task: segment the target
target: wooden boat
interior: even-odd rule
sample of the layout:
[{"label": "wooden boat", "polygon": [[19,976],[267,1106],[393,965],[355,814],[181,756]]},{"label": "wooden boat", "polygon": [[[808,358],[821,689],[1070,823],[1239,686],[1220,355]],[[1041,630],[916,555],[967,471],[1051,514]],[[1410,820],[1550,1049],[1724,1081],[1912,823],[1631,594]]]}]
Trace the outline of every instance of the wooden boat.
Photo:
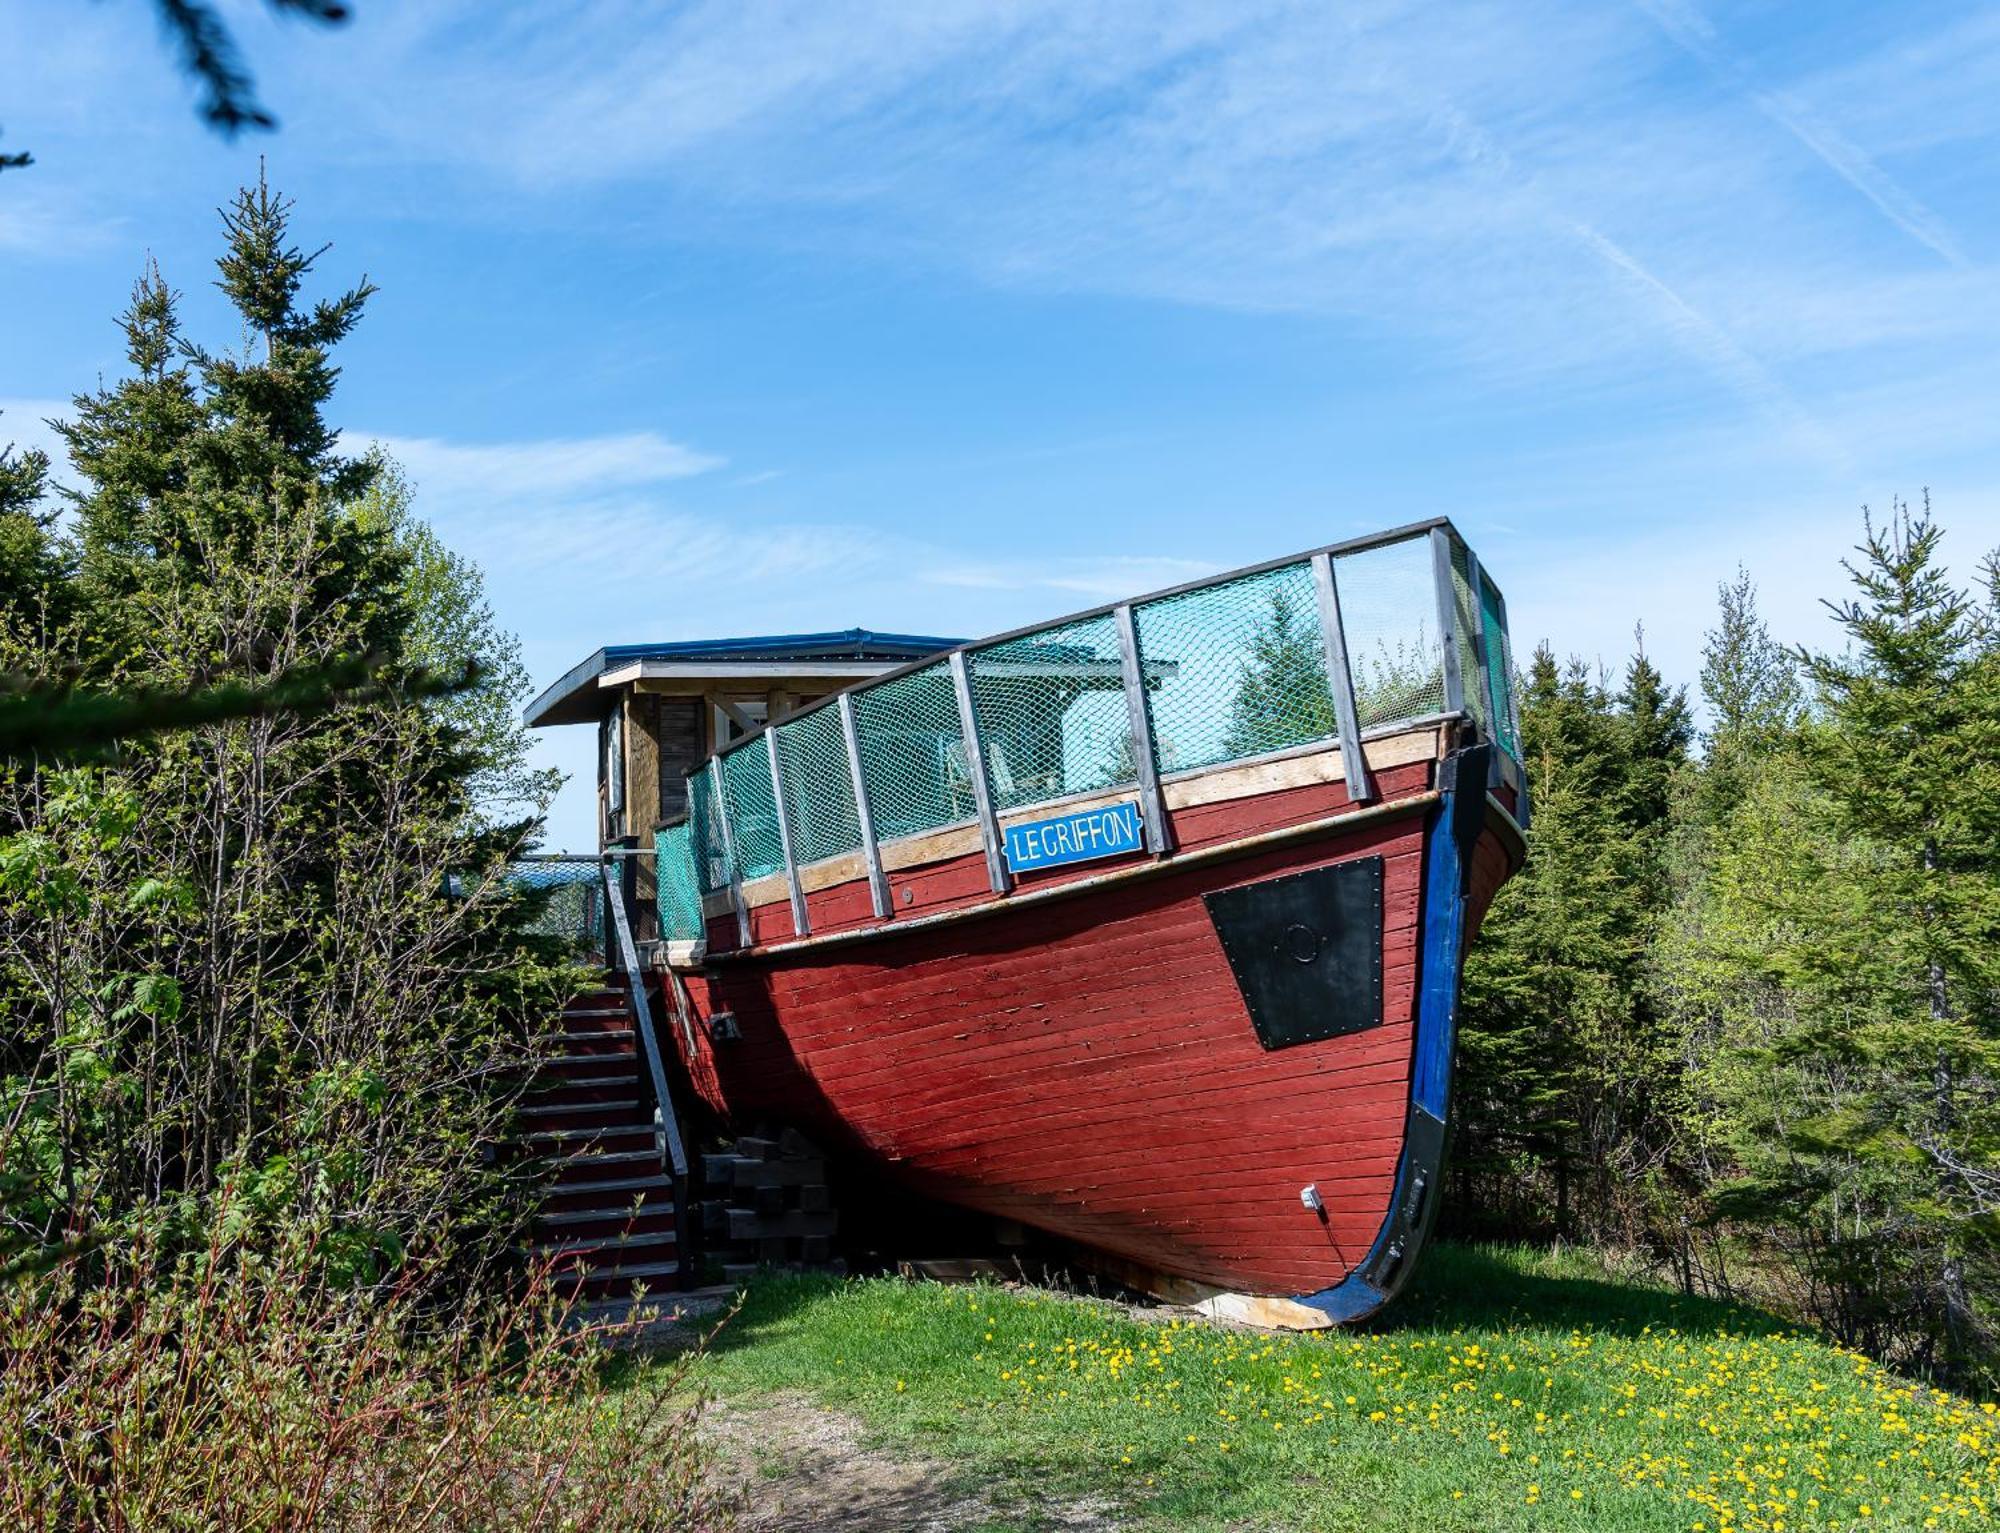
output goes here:
[{"label": "wooden boat", "polygon": [[688,817],[659,830],[659,924],[673,968],[677,1073],[722,1123],[785,1122],[931,1196],[1068,1238],[1135,1283],[1266,1324],[1321,1325],[1371,1313],[1406,1281],[1435,1215],[1450,1124],[1452,1061],[1462,958],[1490,899],[1523,858],[1525,809],[1502,595],[1446,520],[1327,547],[958,648],[866,680],[728,745],[688,778]]}]

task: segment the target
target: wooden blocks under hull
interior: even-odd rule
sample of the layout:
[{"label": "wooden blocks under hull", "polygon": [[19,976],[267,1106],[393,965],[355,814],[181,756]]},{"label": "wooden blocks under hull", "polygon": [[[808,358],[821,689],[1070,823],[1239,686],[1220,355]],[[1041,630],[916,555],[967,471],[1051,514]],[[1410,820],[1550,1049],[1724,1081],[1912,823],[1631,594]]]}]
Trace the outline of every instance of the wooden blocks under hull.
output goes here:
[{"label": "wooden blocks under hull", "polygon": [[710,1250],[721,1258],[726,1279],[746,1277],[759,1266],[790,1265],[821,1266],[830,1263],[838,1219],[826,1181],[825,1161],[804,1137],[788,1129],[776,1138],[741,1136],[731,1151],[703,1156],[704,1179],[712,1195],[700,1207]]}]

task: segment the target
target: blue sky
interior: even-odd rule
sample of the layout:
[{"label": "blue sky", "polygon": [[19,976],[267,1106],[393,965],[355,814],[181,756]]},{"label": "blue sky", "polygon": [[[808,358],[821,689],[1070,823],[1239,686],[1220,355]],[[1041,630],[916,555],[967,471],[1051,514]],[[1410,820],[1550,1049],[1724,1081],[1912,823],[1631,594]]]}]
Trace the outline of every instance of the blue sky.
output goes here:
[{"label": "blue sky", "polygon": [[[18,0],[7,8],[0,147],[32,149],[39,164],[0,185],[0,439],[41,440],[39,419],[122,364],[112,319],[148,251],[186,295],[192,329],[218,339],[214,210],[265,154],[330,282],[367,272],[383,289],[344,355],[337,419],[355,439],[386,438],[418,482],[420,510],[480,564],[540,683],[606,642],[852,625],[972,635],[1430,513],[1453,515],[1509,592],[1517,641],[1618,660],[1637,622],[1669,675],[1691,681],[1717,582],[1747,564],[1781,633],[1816,643],[1861,506],[1930,489],[1963,569],[2000,537],[2000,20],[1992,5],[1513,0],[1506,4],[1016,3],[356,4],[353,25],[325,34],[227,5],[282,131],[226,144],[201,129],[136,0]],[[587,782],[578,779],[551,823],[556,844],[588,840]],[[583,731],[552,731],[546,757],[587,776]]]}]

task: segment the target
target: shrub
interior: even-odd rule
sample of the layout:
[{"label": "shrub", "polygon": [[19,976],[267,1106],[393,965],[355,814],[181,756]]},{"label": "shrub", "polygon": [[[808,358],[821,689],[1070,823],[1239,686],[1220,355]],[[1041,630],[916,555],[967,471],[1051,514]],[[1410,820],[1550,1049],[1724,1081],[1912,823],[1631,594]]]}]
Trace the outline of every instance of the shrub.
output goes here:
[{"label": "shrub", "polygon": [[271,1257],[220,1238],[165,1271],[149,1243],[87,1265],[79,1260],[0,1289],[0,1522],[11,1529],[334,1529],[691,1530],[720,1526],[724,1514],[704,1486],[699,1394],[684,1385],[691,1352],[656,1390],[615,1392],[605,1387],[605,1344],[625,1326],[587,1323],[552,1295],[544,1272],[511,1297],[443,1314],[421,1302],[417,1270],[385,1289],[342,1287],[323,1281],[324,1262],[308,1241],[284,1241]]}]

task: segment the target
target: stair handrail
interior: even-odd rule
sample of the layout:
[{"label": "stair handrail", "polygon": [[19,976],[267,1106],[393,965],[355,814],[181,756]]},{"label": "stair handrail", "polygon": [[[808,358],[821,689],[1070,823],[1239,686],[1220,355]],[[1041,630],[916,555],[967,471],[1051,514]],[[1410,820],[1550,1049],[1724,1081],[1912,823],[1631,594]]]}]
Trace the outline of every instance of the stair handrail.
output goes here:
[{"label": "stair handrail", "polygon": [[615,937],[618,958],[628,978],[634,1024],[643,1046],[655,1100],[654,1130],[657,1149],[677,1180],[687,1178],[688,1165],[677,1119],[668,1090],[666,1072],[653,1026],[641,971],[614,858],[603,857],[600,864],[607,897],[607,932]]}]

